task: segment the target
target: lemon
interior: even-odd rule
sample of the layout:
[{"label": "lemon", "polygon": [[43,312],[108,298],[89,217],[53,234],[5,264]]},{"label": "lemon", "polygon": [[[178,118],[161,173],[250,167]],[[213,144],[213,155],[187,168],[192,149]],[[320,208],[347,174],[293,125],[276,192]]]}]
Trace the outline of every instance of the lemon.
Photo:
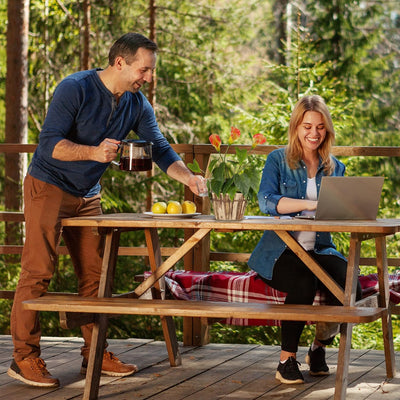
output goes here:
[{"label": "lemon", "polygon": [[196,212],[196,205],[192,201],[186,200],[182,203],[182,212],[185,214],[192,214]]},{"label": "lemon", "polygon": [[151,211],[155,214],[162,214],[166,213],[167,209],[167,204],[164,202],[157,202],[153,204],[152,209]]},{"label": "lemon", "polygon": [[169,201],[167,207],[167,213],[170,214],[178,214],[182,213],[182,208],[181,204],[177,201]]}]

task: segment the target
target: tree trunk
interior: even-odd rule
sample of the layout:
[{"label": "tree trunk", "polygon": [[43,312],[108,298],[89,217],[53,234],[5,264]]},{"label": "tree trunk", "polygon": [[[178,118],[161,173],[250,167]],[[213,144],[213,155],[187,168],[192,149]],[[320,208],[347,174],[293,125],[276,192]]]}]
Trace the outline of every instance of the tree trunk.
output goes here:
[{"label": "tree trunk", "polygon": [[90,33],[91,11],[91,0],[84,0],[83,3],[83,28],[82,26],[83,33],[82,37],[83,43],[82,49],[83,48],[81,60],[81,69],[86,70],[90,69]]},{"label": "tree trunk", "polygon": [[[6,143],[27,143],[28,105],[28,39],[29,17],[29,0],[9,0],[8,5],[7,50],[7,68],[5,100],[6,104],[5,139]],[[14,154],[10,153],[5,155],[5,206],[6,210],[14,211],[22,209],[22,198],[21,183],[26,170],[27,158],[26,154]],[[6,223],[6,244],[21,242],[22,238],[20,229],[20,224],[10,223]]]},{"label": "tree trunk", "polygon": [[288,32],[288,28],[290,28],[290,20],[287,14],[288,9],[290,1],[288,0],[276,0],[274,6],[274,12],[276,23],[276,52],[275,52],[278,64],[285,65],[287,61],[285,54],[290,49],[285,49],[285,41],[288,48],[290,45],[289,41],[290,37],[290,32]]},{"label": "tree trunk", "polygon": [[[152,41],[156,42],[156,0],[149,0],[149,30],[150,32],[149,37]],[[156,72],[154,72],[153,78],[148,87],[148,99],[153,108],[155,107],[156,97]],[[152,204],[153,200],[152,195],[152,183],[150,183],[148,187],[146,201],[146,209],[151,209]],[[153,177],[153,170],[147,172],[147,177]]]},{"label": "tree trunk", "polygon": [[[152,41],[156,42],[156,4],[155,0],[150,0],[149,5],[149,29],[150,33],[149,37]],[[149,84],[148,91],[148,99],[150,103],[153,107],[153,109],[155,105],[156,87],[156,76],[154,71],[153,81]]]},{"label": "tree trunk", "polygon": [[[45,60],[50,60],[49,52],[50,42],[50,38],[48,26],[49,12],[49,0],[44,0],[44,19],[45,23],[44,30],[44,52]],[[49,62],[47,62],[45,67],[44,74],[44,110],[43,121],[47,113],[48,107],[50,102],[49,81],[50,83],[49,75],[50,77],[49,68]]]}]

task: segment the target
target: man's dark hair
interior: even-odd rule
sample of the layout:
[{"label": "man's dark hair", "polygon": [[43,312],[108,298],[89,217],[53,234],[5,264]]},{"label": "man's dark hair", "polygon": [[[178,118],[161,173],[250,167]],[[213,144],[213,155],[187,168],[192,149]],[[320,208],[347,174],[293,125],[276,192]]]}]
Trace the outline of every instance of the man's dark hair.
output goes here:
[{"label": "man's dark hair", "polygon": [[131,32],[124,35],[117,40],[112,46],[109,52],[109,65],[114,65],[116,57],[120,56],[124,58],[127,64],[131,64],[134,60],[136,53],[139,48],[144,48],[156,52],[158,48],[155,42],[140,34]]}]

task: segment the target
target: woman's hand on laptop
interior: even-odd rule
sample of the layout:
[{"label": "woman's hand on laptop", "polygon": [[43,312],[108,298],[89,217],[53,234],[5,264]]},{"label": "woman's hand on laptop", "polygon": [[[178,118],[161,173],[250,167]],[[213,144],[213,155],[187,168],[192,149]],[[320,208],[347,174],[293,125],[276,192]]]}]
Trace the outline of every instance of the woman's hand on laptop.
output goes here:
[{"label": "woman's hand on laptop", "polygon": [[304,211],[312,211],[316,210],[317,205],[317,201],[301,199],[297,199],[285,197],[282,197],[279,201],[276,209],[279,214],[289,214]]},{"label": "woman's hand on laptop", "polygon": [[316,210],[318,202],[319,201],[309,200],[304,200],[304,201],[306,204],[307,208],[303,209],[308,211],[312,211]]}]

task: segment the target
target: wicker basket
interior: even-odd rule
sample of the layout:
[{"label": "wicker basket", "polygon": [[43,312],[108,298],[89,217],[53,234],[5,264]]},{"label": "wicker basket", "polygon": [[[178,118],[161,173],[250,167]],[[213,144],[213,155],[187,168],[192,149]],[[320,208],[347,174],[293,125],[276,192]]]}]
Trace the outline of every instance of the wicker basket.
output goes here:
[{"label": "wicker basket", "polygon": [[242,193],[236,193],[233,200],[229,196],[228,194],[221,194],[218,196],[212,193],[212,202],[215,218],[218,220],[242,220],[244,216],[245,208],[246,210],[247,202]]}]

